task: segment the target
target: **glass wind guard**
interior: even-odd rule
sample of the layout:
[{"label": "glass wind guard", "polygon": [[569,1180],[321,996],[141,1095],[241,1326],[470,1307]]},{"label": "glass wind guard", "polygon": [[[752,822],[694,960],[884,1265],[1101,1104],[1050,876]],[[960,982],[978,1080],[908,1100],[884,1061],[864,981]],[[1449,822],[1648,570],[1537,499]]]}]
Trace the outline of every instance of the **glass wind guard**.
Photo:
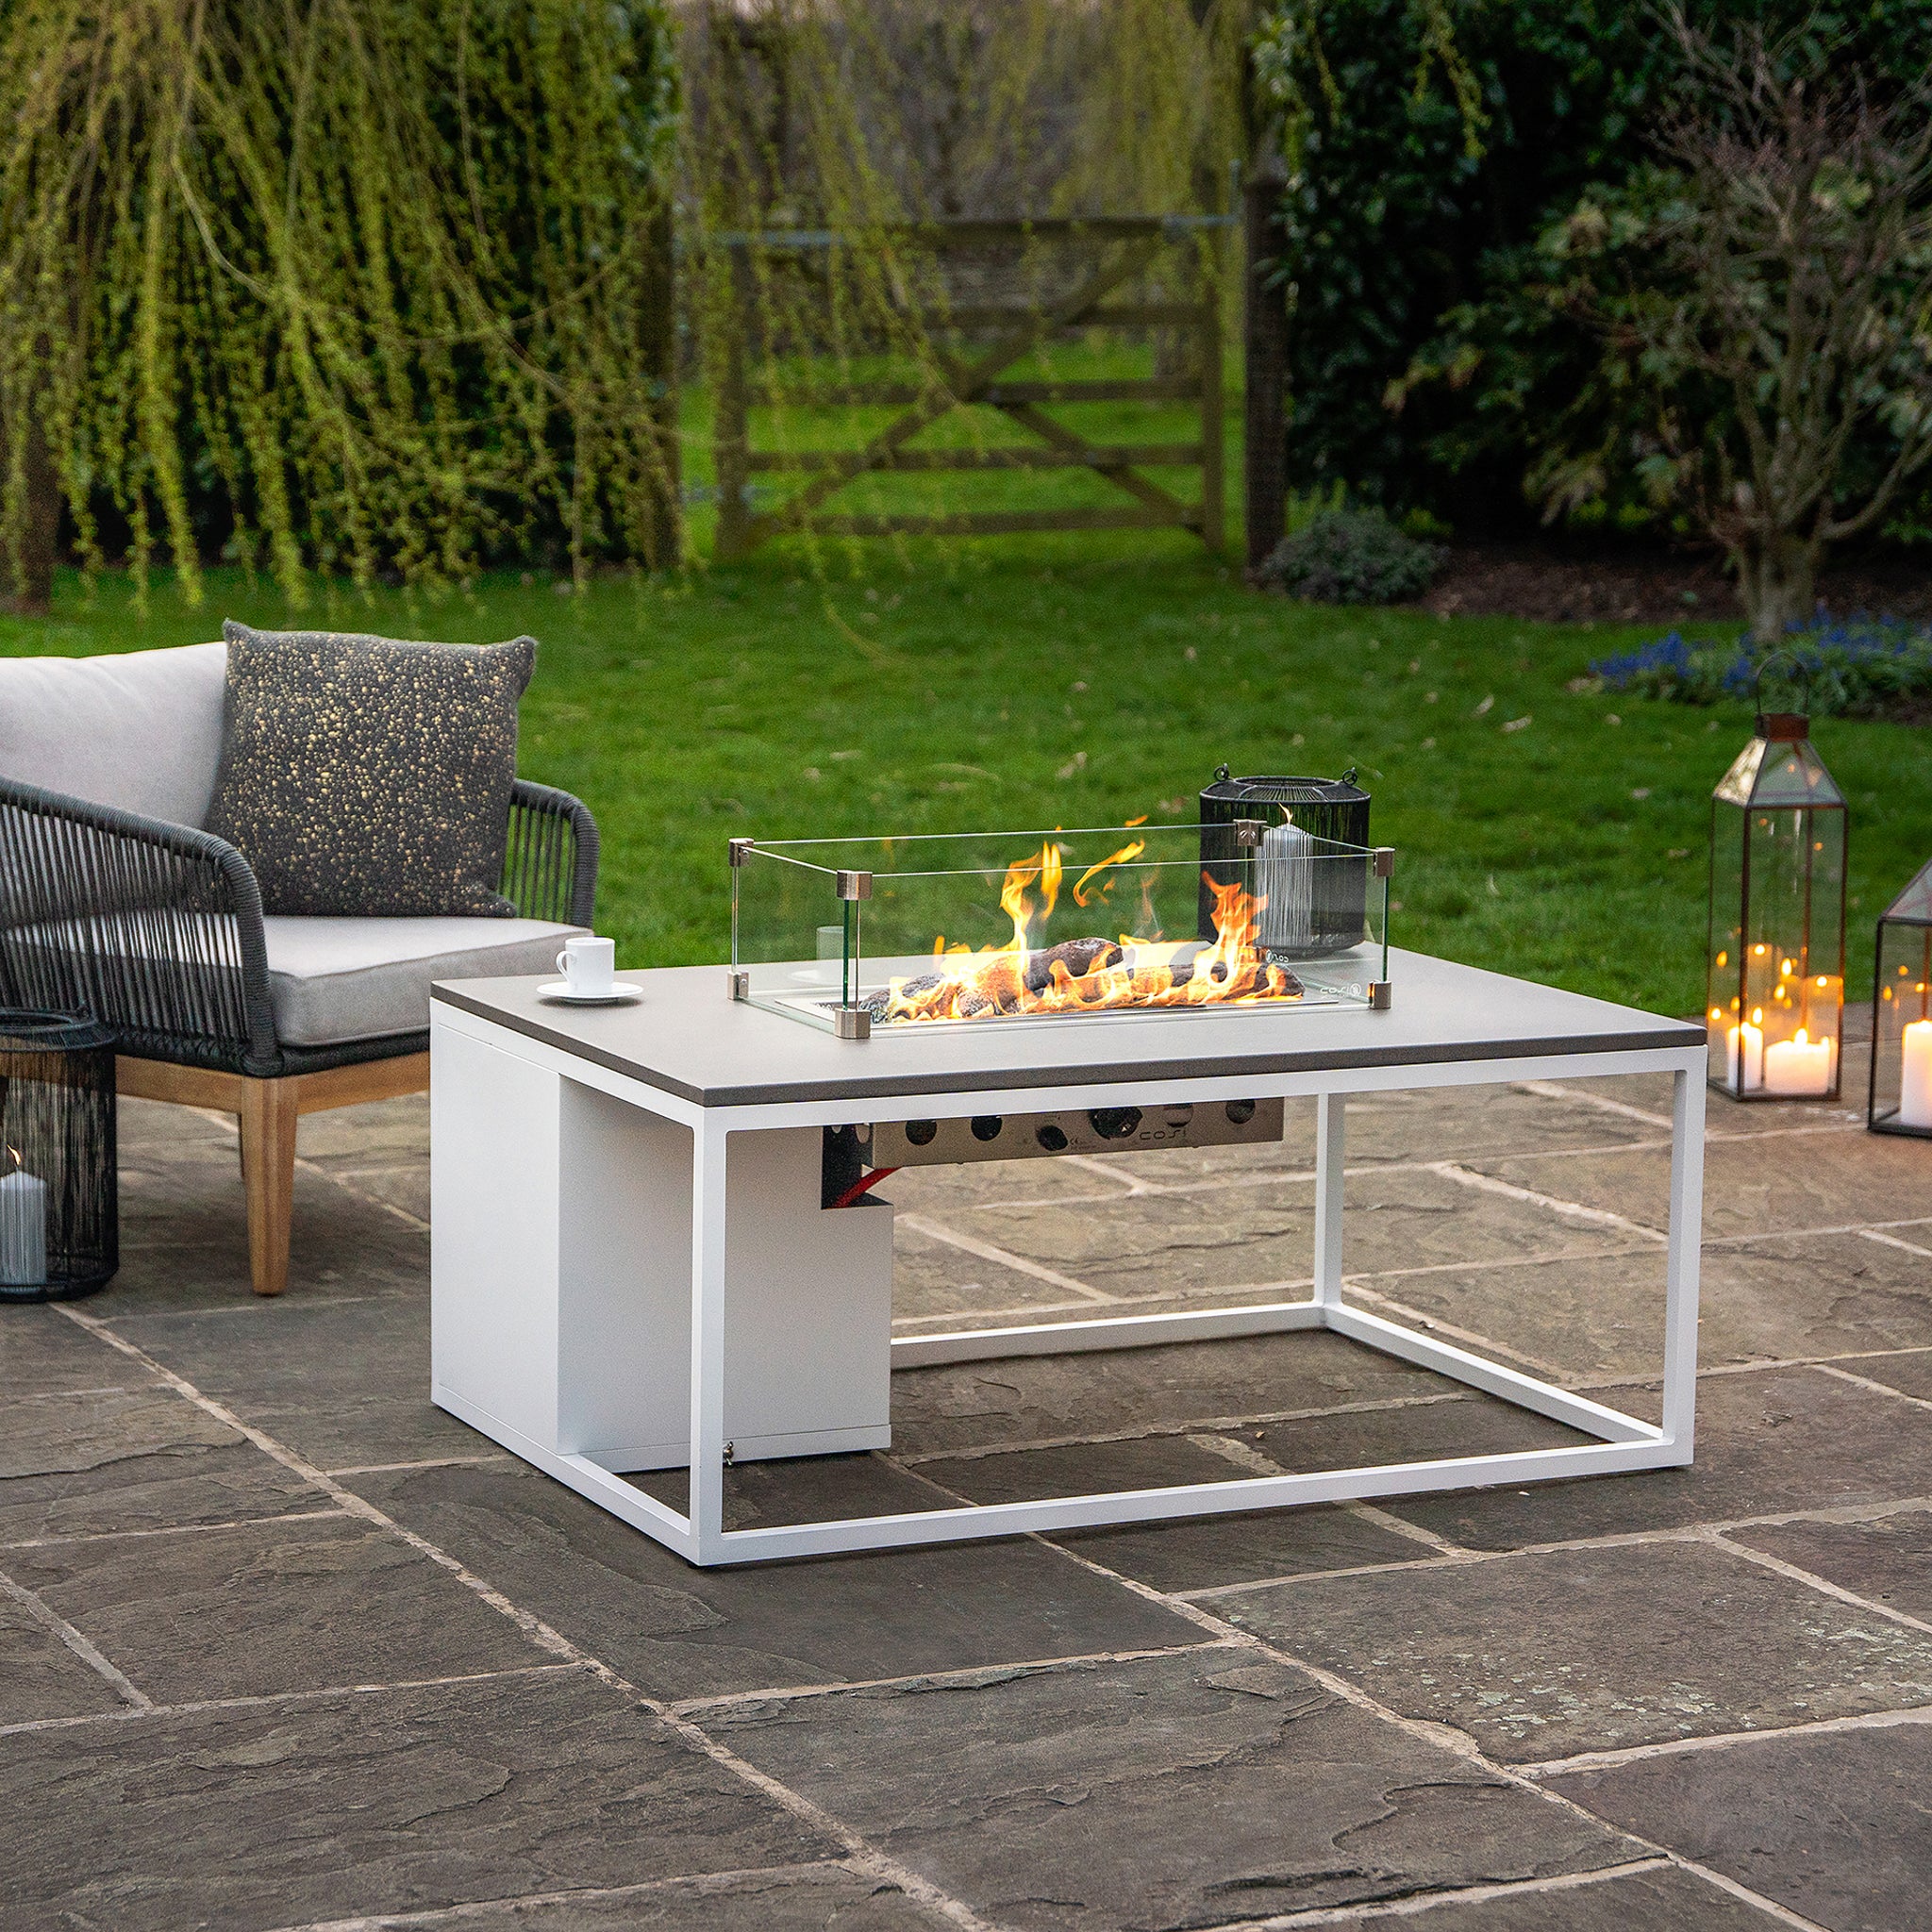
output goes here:
[{"label": "glass wind guard", "polygon": [[1714,824],[1707,1020],[1711,1032],[1711,1079],[1736,1097],[1829,1097],[1838,1091],[1843,992],[1844,814],[1834,809],[1731,809],[1720,803]]},{"label": "glass wind guard", "polygon": [[[1288,823],[1259,828],[1259,843],[1203,860],[1200,825],[757,843],[734,871],[734,962],[751,1003],[828,1027],[840,1004],[862,1007],[874,1027],[1125,1013],[1370,1004],[1372,984],[1388,979],[1388,879],[1374,876],[1371,851],[1312,837]],[[858,900],[839,901],[840,877],[858,880]]]}]

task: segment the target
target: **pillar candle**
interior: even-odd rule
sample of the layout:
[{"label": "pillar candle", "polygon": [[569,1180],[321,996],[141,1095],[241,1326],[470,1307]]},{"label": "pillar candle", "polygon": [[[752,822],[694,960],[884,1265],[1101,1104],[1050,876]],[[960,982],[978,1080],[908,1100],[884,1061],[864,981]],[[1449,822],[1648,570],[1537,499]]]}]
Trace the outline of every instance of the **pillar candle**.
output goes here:
[{"label": "pillar candle", "polygon": [[46,1187],[44,1181],[17,1169],[0,1178],[0,1283],[16,1286],[34,1286],[46,1282]]},{"label": "pillar candle", "polygon": [[1932,1129],[1932,1018],[1909,1022],[1902,1031],[1902,1073],[1898,1119],[1902,1124]]},{"label": "pillar candle", "polygon": [[1821,1095],[1828,1092],[1831,1085],[1833,1043],[1829,1041],[1809,1041],[1805,1029],[1800,1027],[1790,1041],[1774,1042],[1763,1049],[1764,1086],[1769,1092],[1787,1095]]},{"label": "pillar candle", "polygon": [[[1727,1055],[1725,1083],[1733,1092],[1754,1091],[1764,1085],[1764,1037],[1761,1027],[1745,1022],[1728,1029],[1726,1037]],[[1743,1069],[1741,1084],[1739,1078],[1740,1038],[1741,1041]]]}]

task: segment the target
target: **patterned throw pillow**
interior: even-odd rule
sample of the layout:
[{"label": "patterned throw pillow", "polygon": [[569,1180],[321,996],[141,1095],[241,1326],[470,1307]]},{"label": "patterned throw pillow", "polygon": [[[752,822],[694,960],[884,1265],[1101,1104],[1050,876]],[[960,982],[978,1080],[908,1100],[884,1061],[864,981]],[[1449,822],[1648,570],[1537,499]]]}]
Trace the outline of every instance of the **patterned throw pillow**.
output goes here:
[{"label": "patterned throw pillow", "polygon": [[365,635],[259,632],[232,621],[223,626],[227,647],[223,753],[206,829],[240,847],[256,873],[268,913],[359,916],[513,915],[514,907],[499,893],[517,746],[518,703],[534,669],[536,643],[528,636],[489,647],[399,641]]}]

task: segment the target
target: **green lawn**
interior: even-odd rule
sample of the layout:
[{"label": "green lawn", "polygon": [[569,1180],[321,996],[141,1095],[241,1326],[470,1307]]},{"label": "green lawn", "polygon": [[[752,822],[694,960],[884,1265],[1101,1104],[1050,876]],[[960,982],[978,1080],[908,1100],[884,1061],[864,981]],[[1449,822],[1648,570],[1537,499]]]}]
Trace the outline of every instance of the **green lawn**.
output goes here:
[{"label": "green lawn", "polygon": [[[1374,838],[1397,846],[1395,942],[1679,1013],[1700,1007],[1708,792],[1750,730],[1744,707],[1712,712],[1567,690],[1591,657],[1646,633],[1303,607],[1257,598],[1188,538],[1128,533],[869,551],[870,574],[819,584],[780,546],[738,568],[666,584],[605,579],[578,597],[510,577],[438,601],[398,592],[319,597],[293,618],[271,587],[217,571],[198,613],[159,587],[141,618],[123,579],[106,578],[90,598],[68,577],[51,621],[0,619],[0,651],[85,653],[192,641],[217,634],[222,616],[471,641],[532,632],[542,649],[524,716],[523,770],[584,796],[606,831],[599,918],[629,966],[721,959],[728,945],[726,836],[1082,825],[1175,815],[1224,759],[1240,771],[1332,774],[1357,762],[1374,799]],[[1822,721],[1815,737],[1853,806],[1853,988],[1869,974],[1871,918],[1932,847],[1926,734],[1901,726]]]}]

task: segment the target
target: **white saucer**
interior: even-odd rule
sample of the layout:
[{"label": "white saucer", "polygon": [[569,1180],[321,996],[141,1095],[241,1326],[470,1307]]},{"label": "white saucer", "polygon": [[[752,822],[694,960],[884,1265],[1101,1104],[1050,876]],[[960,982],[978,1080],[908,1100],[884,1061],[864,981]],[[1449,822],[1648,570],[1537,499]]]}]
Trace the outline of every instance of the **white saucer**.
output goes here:
[{"label": "white saucer", "polygon": [[538,997],[546,1001],[570,1005],[593,1006],[632,1003],[643,998],[643,990],[638,986],[616,981],[608,991],[593,993],[574,991],[566,980],[541,984],[536,991]]}]

